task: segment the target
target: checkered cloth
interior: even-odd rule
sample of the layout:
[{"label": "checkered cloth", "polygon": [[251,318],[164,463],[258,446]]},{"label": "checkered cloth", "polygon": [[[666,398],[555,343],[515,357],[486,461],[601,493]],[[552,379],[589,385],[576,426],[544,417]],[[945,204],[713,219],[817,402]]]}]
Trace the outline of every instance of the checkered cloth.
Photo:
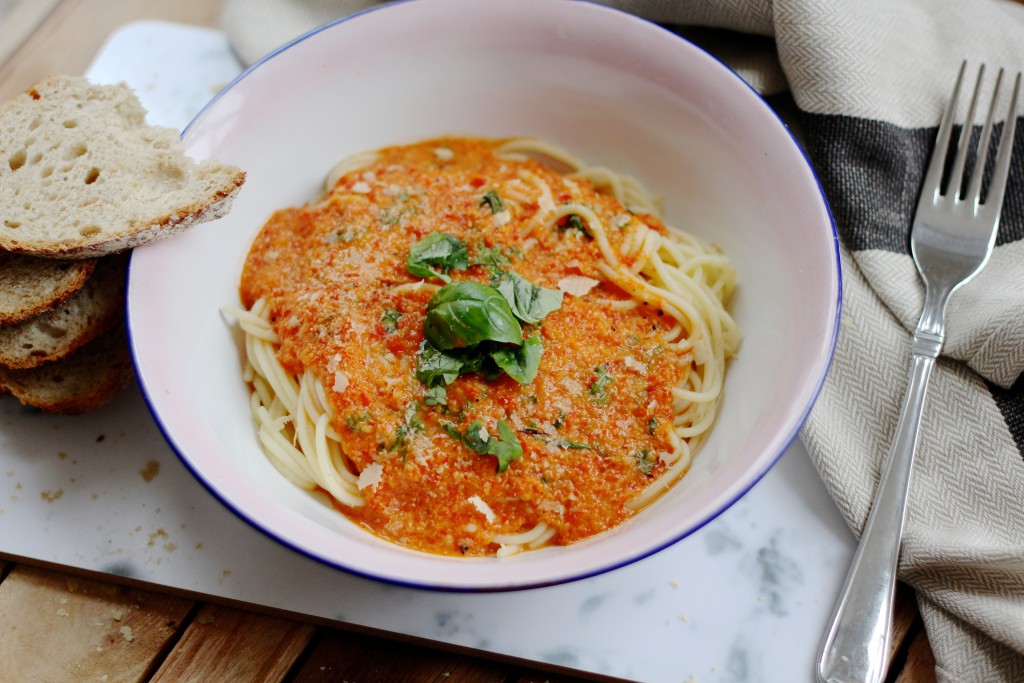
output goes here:
[{"label": "checkered cloth", "polygon": [[[844,274],[843,316],[835,361],[802,436],[821,477],[854,533],[863,528],[897,420],[911,363],[910,339],[922,306],[924,290],[909,254],[908,239],[914,206],[939,120],[962,60],[1017,71],[1024,69],[1024,4],[994,0],[745,0],[603,0],[608,4],[668,26],[704,46],[762,93],[796,105],[800,136],[830,201],[841,237]],[[932,377],[910,498],[899,577],[914,587],[935,656],[939,681],[1024,682],[1024,329],[1024,134],[1019,131],[1001,225],[991,262],[978,277],[955,294],[949,308],[947,345]],[[372,0],[228,0],[223,21],[234,48],[247,64],[310,28],[377,3]]]}]

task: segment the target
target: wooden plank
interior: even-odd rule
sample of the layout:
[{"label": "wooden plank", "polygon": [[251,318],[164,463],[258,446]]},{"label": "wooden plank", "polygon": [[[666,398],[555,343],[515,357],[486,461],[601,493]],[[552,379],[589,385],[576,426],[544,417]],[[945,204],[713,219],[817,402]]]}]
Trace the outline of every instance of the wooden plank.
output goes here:
[{"label": "wooden plank", "polygon": [[49,683],[77,683],[81,681],[104,681],[108,683],[133,683],[143,680],[170,645],[193,605],[190,600],[73,576],[26,565],[16,565],[0,586],[0,681],[45,681]]},{"label": "wooden plank", "polygon": [[404,643],[398,644],[389,640],[337,629],[323,629],[313,644],[307,659],[289,683],[321,683],[325,681],[387,681],[391,683],[421,683],[432,681],[447,683],[506,683],[509,666],[448,651]]},{"label": "wooden plank", "polygon": [[112,32],[129,22],[146,19],[172,21],[205,26],[219,26],[224,0],[177,0],[170,2],[163,0],[63,0],[0,69],[0,102],[4,102],[50,74],[82,74]]},{"label": "wooden plank", "polygon": [[936,665],[933,652],[923,627],[917,633],[909,648],[906,661],[894,683],[936,683]]},{"label": "wooden plank", "polygon": [[292,667],[310,641],[315,631],[314,626],[285,619],[257,614],[208,603],[199,612],[179,641],[171,650],[150,683],[206,683],[210,681],[222,681],[262,683],[275,683],[282,680]]},{"label": "wooden plank", "polygon": [[897,583],[889,657],[891,662],[901,648],[906,646],[908,636],[913,632],[913,628],[918,619],[918,611],[915,591],[909,586],[902,583]]},{"label": "wooden plank", "polygon": [[0,66],[6,63],[36,29],[49,15],[62,0],[0,0]]}]

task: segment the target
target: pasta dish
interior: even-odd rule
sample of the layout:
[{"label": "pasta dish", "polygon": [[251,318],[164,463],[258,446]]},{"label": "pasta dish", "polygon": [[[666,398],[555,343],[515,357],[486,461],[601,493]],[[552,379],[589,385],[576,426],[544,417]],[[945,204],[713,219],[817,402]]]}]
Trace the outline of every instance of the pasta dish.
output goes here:
[{"label": "pasta dish", "polygon": [[275,212],[254,238],[240,280],[241,308],[229,310],[245,333],[245,369],[260,445],[277,470],[297,486],[327,494],[336,509],[372,533],[411,549],[448,555],[499,556],[580,541],[626,521],[683,476],[714,421],[728,360],[737,352],[740,334],[726,307],[735,286],[735,271],[719,249],[663,224],[655,200],[633,179],[580,161],[566,151],[537,140],[448,137],[391,147],[346,159],[330,174],[321,198]]}]

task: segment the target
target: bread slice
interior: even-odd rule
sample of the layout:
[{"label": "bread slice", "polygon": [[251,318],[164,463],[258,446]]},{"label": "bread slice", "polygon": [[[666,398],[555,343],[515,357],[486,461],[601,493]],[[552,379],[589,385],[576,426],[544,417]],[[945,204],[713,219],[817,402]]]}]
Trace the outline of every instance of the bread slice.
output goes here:
[{"label": "bread slice", "polygon": [[0,107],[0,249],[45,257],[88,258],[126,250],[226,214],[246,175],[239,168],[212,161],[196,162],[188,158],[175,130],[145,124],[145,110],[127,85],[97,85],[82,77],[52,76]]},{"label": "bread slice", "polygon": [[124,289],[127,255],[113,255],[99,259],[94,271],[83,286],[60,306],[21,322],[0,327],[0,365],[17,369],[32,368],[61,358],[116,326],[124,317]]},{"label": "bread slice", "polygon": [[24,320],[57,306],[82,287],[95,267],[96,259],[73,260],[56,260],[0,251],[0,325],[6,325]]},{"label": "bread slice", "polygon": [[72,415],[86,413],[107,403],[128,386],[134,377],[125,330],[122,324],[61,360],[25,370],[0,369],[0,385],[24,404],[52,413]]}]

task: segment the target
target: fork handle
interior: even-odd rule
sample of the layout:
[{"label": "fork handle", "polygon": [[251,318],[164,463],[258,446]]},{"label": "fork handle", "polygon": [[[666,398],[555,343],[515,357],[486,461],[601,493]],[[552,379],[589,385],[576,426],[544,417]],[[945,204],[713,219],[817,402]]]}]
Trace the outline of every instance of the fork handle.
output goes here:
[{"label": "fork handle", "polygon": [[913,364],[907,393],[904,400],[895,435],[872,507],[821,647],[817,673],[819,683],[880,683],[884,679],[888,665],[897,567],[913,461],[918,441],[920,422],[929,380],[942,342],[940,336],[920,333],[915,336]]}]

